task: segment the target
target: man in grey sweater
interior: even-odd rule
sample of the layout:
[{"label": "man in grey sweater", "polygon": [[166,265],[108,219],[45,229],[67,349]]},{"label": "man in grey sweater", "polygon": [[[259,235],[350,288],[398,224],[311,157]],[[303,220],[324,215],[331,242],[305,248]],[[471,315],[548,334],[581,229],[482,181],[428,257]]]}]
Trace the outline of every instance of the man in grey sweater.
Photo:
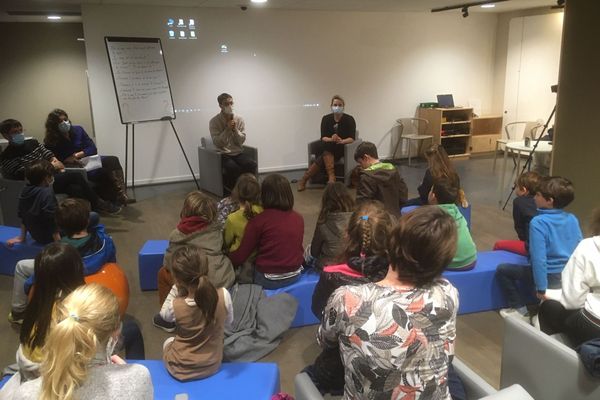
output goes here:
[{"label": "man in grey sweater", "polygon": [[222,93],[217,98],[221,112],[212,118],[209,123],[209,130],[214,144],[222,154],[222,161],[225,172],[224,180],[225,192],[229,193],[240,175],[246,172],[256,174],[257,163],[247,155],[243,153],[243,145],[246,139],[245,124],[242,117],[233,113],[233,100],[232,96],[226,93]]}]

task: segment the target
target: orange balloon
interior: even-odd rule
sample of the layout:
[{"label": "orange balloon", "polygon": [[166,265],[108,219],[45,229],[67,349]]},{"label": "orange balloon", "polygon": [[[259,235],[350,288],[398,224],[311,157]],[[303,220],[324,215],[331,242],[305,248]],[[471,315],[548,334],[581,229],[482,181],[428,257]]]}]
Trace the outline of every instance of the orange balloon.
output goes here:
[{"label": "orange balloon", "polygon": [[123,317],[127,309],[129,301],[129,286],[127,277],[122,269],[115,263],[107,263],[96,273],[91,275],[85,276],[84,279],[86,283],[97,283],[108,288],[114,293],[118,300],[119,304],[119,310],[121,317]]}]

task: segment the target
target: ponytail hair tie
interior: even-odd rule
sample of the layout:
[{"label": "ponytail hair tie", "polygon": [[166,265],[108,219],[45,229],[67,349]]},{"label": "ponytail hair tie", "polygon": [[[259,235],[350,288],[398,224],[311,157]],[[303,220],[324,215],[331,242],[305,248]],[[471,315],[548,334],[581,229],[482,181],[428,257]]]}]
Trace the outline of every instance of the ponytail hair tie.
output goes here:
[{"label": "ponytail hair tie", "polygon": [[362,220],[368,221],[369,220],[369,216],[368,215],[364,215],[359,218]]},{"label": "ponytail hair tie", "polygon": [[69,318],[73,319],[74,321],[79,322],[79,317],[76,313],[72,312],[69,313]]}]

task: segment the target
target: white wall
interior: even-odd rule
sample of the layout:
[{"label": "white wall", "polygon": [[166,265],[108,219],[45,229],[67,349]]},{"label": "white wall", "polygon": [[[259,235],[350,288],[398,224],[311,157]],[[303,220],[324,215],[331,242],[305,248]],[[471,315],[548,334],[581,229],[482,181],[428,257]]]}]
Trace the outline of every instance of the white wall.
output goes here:
[{"label": "white wall", "polygon": [[[103,153],[124,156],[124,128],[120,123],[103,37],[108,35],[117,36],[161,37],[176,108],[196,111],[178,114],[175,124],[196,169],[196,148],[201,136],[207,135],[208,119],[218,112],[215,96],[224,91],[233,94],[238,113],[246,119],[248,144],[259,147],[259,167],[261,171],[306,167],[306,143],[319,137],[320,117],[329,111],[329,98],[337,92],[347,99],[346,111],[356,118],[361,137],[380,144],[380,154],[389,154],[390,133],[396,118],[414,115],[419,102],[434,101],[437,93],[454,93],[456,104],[467,105],[469,99],[480,99],[484,114],[491,110],[495,36],[497,16],[474,14],[466,19],[450,14],[291,11],[176,8],[101,6],[83,5],[83,18],[92,102],[98,144]],[[141,183],[187,178],[187,168],[168,125],[156,122],[136,127],[137,180]],[[167,40],[165,23],[168,17],[196,18],[198,38],[194,41]],[[229,53],[220,54],[220,44],[228,45]],[[319,103],[318,107],[302,106]]]},{"label": "white wall", "polygon": [[[561,42],[563,14],[559,13],[515,18],[510,21],[508,41],[508,53],[506,63],[506,80],[504,104],[505,113],[504,124],[515,121],[532,121],[541,120],[546,121],[556,102],[556,95],[551,93],[550,86],[558,83],[558,76]],[[510,139],[515,139],[521,137],[518,135]]]}]

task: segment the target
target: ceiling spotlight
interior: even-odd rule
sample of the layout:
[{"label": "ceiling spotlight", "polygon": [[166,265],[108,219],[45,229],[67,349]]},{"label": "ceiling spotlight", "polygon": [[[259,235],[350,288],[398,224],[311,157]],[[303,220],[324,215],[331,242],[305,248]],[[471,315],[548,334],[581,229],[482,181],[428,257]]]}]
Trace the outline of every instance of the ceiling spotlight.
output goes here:
[{"label": "ceiling spotlight", "polygon": [[51,15],[47,16],[47,19],[50,20],[61,20],[62,18],[61,16],[55,15]]},{"label": "ceiling spotlight", "polygon": [[265,3],[268,1],[266,0],[251,0],[252,3]]},{"label": "ceiling spotlight", "polygon": [[479,7],[483,8],[494,8],[495,6],[495,4],[484,4]]},{"label": "ceiling spotlight", "polygon": [[465,18],[469,16],[468,6],[464,6],[461,11],[462,11],[462,16]]}]

